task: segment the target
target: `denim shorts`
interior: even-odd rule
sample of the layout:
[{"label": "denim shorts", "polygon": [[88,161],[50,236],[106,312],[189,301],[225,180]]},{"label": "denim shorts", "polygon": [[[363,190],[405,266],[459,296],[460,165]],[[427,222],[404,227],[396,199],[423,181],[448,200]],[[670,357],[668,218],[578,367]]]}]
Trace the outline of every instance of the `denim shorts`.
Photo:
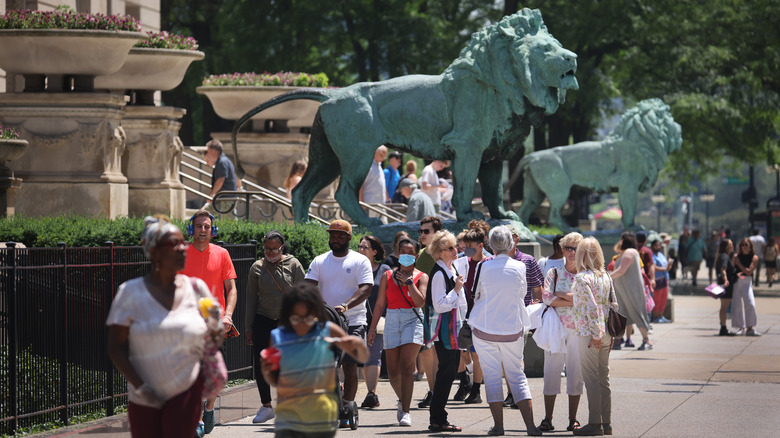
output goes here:
[{"label": "denim shorts", "polygon": [[423,311],[419,309],[401,308],[399,309],[386,309],[384,336],[384,347],[386,350],[398,347],[405,344],[415,344],[424,345],[423,328],[421,320]]}]

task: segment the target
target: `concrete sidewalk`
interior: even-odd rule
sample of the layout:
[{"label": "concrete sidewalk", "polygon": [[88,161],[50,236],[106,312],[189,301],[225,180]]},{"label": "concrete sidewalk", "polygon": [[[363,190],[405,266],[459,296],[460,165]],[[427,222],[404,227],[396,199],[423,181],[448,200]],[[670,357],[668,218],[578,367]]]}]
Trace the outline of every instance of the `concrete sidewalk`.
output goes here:
[{"label": "concrete sidewalk", "polygon": [[[757,291],[758,329],[763,335],[759,337],[717,337],[719,302],[703,294],[707,271],[696,289],[677,284],[674,302],[674,323],[655,325],[651,339],[655,348],[650,351],[638,351],[632,348],[612,352],[610,357],[611,383],[613,393],[612,422],[615,436],[650,437],[682,436],[687,437],[739,436],[776,437],[780,428],[780,287],[775,291],[761,286]],[[382,406],[372,410],[361,410],[358,430],[341,429],[337,435],[355,437],[390,435],[444,435],[428,432],[428,409],[416,409],[417,400],[427,392],[427,382],[416,383],[412,414],[412,428],[400,428],[395,421],[395,396],[388,382],[381,380],[377,392]],[[235,438],[254,437],[273,433],[273,424],[252,425],[251,419],[260,404],[256,388],[251,384],[227,390],[219,400],[217,418],[220,423],[208,437],[217,438]],[[449,402],[448,409],[450,421],[462,427],[464,431],[454,436],[485,436],[492,422],[487,404],[465,405],[461,402]],[[35,436],[92,436],[129,437],[126,418],[119,416],[82,425]],[[568,403],[566,397],[558,397],[553,422],[556,429],[544,436],[572,436],[566,431]],[[543,378],[530,378],[529,382],[534,400],[535,423],[539,423],[544,416]],[[525,428],[518,410],[504,409],[506,435],[525,436]],[[582,396],[577,417],[583,425],[587,422],[587,398]],[[367,392],[362,382],[357,398],[359,404]]]}]

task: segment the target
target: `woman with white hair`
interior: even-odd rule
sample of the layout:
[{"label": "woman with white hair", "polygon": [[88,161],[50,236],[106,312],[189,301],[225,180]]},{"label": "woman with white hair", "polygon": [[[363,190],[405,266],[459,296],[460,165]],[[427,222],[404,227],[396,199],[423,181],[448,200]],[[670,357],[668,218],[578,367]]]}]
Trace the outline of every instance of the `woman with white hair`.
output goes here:
[{"label": "woman with white hair", "polygon": [[545,305],[549,306],[545,312],[555,311],[565,330],[566,335],[563,341],[565,352],[553,352],[545,350],[544,355],[544,388],[545,416],[538,428],[543,431],[551,431],[555,429],[552,422],[556,397],[560,392],[561,382],[561,373],[566,366],[566,373],[567,391],[569,402],[569,423],[567,430],[572,431],[580,427],[580,423],[576,419],[580,397],[583,392],[584,388],[579,357],[579,346],[578,337],[575,333],[575,323],[572,309],[573,301],[572,287],[577,270],[575,256],[578,245],[583,237],[580,233],[573,232],[565,235],[558,241],[564,256],[565,264],[560,267],[552,267],[547,274],[543,289],[542,300]]},{"label": "woman with white hair", "polygon": [[531,436],[539,436],[543,434],[534,424],[532,403],[530,389],[523,369],[524,329],[530,326],[530,319],[525,308],[524,299],[526,292],[526,269],[525,264],[512,258],[509,254],[514,254],[515,245],[511,231],[504,225],[492,229],[489,234],[489,244],[496,255],[494,259],[483,262],[478,268],[473,289],[474,306],[469,317],[469,324],[472,328],[473,342],[481,363],[484,377],[486,396],[494,422],[487,434],[494,436],[504,435],[503,412],[503,394],[502,375],[505,370],[510,391],[520,410],[527,429],[527,434]]},{"label": "woman with white hair", "polygon": [[591,236],[582,240],[577,247],[575,259],[578,273],[575,277],[573,288],[573,305],[575,325],[575,333],[579,338],[579,352],[583,378],[587,393],[589,413],[589,421],[587,425],[573,431],[574,435],[583,436],[591,436],[612,435],[611,418],[611,390],[609,382],[609,355],[613,339],[606,329],[606,322],[610,306],[617,308],[611,277],[605,271],[603,253],[597,240]]},{"label": "woman with white hair", "polygon": [[[193,438],[201,416],[201,396],[203,384],[200,374],[200,363],[205,351],[205,339],[208,328],[198,308],[198,299],[211,296],[203,280],[176,274],[184,268],[188,244],[179,228],[163,217],[146,217],[142,241],[143,252],[151,260],[151,271],[146,276],[132,279],[120,285],[110,309],[106,324],[109,328],[108,353],[114,364],[128,381],[128,415],[132,437],[170,437]],[[210,335],[219,342],[224,338],[221,323]]]}]

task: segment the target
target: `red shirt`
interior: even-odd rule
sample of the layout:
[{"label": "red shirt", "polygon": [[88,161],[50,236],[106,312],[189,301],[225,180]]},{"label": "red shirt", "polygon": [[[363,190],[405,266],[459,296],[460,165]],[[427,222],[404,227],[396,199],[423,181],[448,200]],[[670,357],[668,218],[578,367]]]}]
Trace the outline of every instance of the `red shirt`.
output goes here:
[{"label": "red shirt", "polygon": [[[393,272],[394,271],[390,270],[385,272],[387,284],[386,294],[387,296],[387,309],[413,308],[410,304],[415,305],[409,293],[408,286],[404,284],[400,289],[398,285],[392,278]],[[415,285],[418,285],[419,279],[424,272],[419,272],[412,280]]]},{"label": "red shirt", "polygon": [[232,261],[227,250],[219,246],[210,243],[204,252],[198,251],[192,243],[188,248],[185,267],[180,273],[185,275],[202,279],[206,284],[210,291],[217,299],[222,309],[222,315],[224,315],[226,298],[225,297],[224,280],[236,279],[237,277]]}]

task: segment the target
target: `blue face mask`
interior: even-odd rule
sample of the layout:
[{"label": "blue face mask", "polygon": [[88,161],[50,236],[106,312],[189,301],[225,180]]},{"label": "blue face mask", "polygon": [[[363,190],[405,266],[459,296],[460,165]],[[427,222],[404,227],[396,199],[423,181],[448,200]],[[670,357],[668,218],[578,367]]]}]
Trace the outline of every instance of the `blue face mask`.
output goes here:
[{"label": "blue face mask", "polygon": [[399,256],[399,262],[402,266],[407,267],[414,265],[414,264],[416,260],[414,256],[409,254],[403,254]]},{"label": "blue face mask", "polygon": [[464,251],[464,255],[470,258],[474,256],[477,252],[477,248],[465,247],[463,253]]}]

